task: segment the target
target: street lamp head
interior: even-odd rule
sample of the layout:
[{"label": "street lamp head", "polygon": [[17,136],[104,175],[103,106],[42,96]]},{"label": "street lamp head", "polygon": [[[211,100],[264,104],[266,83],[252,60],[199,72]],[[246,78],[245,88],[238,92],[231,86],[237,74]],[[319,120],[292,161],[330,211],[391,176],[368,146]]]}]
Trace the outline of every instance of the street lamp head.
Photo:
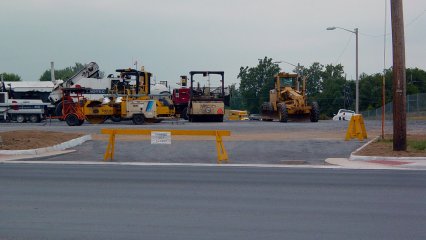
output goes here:
[{"label": "street lamp head", "polygon": [[337,28],[335,27],[329,27],[325,30],[335,30]]}]

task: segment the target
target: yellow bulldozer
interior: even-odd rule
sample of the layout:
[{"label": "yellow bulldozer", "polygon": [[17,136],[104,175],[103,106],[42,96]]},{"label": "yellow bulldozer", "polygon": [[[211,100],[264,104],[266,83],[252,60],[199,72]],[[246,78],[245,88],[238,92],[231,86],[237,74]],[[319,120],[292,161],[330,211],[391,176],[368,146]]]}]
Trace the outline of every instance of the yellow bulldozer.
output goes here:
[{"label": "yellow bulldozer", "polygon": [[275,77],[275,88],[269,91],[269,102],[262,103],[261,110],[261,117],[263,121],[269,121],[278,120],[281,122],[287,122],[289,118],[310,118],[310,122],[318,122],[319,118],[319,106],[317,102],[313,102],[308,105],[306,94],[306,77],[303,77],[298,74],[280,72]]}]

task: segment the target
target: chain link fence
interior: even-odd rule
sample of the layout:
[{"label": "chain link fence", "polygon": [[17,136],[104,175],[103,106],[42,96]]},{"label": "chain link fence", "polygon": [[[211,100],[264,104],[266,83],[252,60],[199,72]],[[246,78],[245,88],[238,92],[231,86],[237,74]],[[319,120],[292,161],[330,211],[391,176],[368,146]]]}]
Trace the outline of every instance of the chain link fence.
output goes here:
[{"label": "chain link fence", "polygon": [[[410,95],[406,96],[407,107],[406,105],[407,117],[409,119],[421,119],[426,120],[426,93],[418,93],[420,94]],[[382,107],[376,109],[367,111],[362,111],[361,113],[365,119],[374,120],[381,120],[382,116]],[[393,120],[393,101],[385,105],[385,120]]]}]

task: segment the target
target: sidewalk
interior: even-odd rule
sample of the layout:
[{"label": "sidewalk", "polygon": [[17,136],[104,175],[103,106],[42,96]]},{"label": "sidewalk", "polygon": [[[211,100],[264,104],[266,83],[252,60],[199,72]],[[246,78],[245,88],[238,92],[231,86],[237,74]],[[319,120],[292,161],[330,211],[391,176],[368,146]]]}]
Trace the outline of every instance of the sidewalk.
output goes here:
[{"label": "sidewalk", "polygon": [[394,169],[417,170],[426,170],[426,157],[396,157],[374,156],[364,156],[356,154],[359,152],[369,144],[375,141],[379,137],[375,137],[359,148],[352,152],[348,159],[344,158],[329,158],[325,160],[327,163],[340,166],[349,168],[362,169]]}]

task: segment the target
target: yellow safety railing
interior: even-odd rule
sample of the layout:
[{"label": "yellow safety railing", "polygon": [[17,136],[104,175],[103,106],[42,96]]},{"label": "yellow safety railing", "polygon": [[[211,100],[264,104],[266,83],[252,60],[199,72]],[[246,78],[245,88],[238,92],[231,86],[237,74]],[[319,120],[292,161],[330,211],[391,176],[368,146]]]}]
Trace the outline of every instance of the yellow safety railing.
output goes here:
[{"label": "yellow safety railing", "polygon": [[350,120],[348,129],[346,135],[345,140],[349,140],[354,138],[358,138],[361,141],[365,139],[367,139],[367,134],[363,118],[361,114],[354,114],[351,118]]},{"label": "yellow safety railing", "polygon": [[171,136],[176,135],[182,135],[205,136],[216,136],[216,146],[218,157],[218,163],[221,163],[223,161],[228,161],[228,155],[223,143],[222,137],[229,136],[231,135],[231,131],[227,130],[174,130],[156,129],[158,130],[150,129],[101,129],[101,134],[109,134],[109,140],[106,151],[104,157],[104,161],[113,160],[115,148],[115,138],[117,134],[124,135],[151,135],[152,132],[170,132]]}]

